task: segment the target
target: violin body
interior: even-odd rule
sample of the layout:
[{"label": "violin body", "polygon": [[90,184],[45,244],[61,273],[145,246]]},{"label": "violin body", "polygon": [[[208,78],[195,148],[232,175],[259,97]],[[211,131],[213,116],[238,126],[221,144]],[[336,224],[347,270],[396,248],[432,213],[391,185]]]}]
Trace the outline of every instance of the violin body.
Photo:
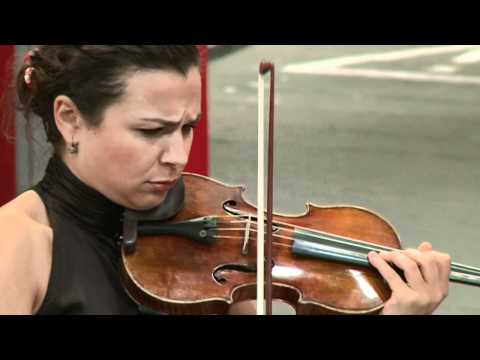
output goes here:
[{"label": "violin body", "polygon": [[[183,178],[185,189],[184,207],[177,215],[157,225],[163,226],[209,216],[220,219],[216,226],[215,238],[209,243],[202,243],[183,236],[169,234],[138,236],[134,252],[130,254],[123,252],[123,279],[127,291],[134,301],[159,313],[178,314],[227,314],[231,305],[238,302],[256,299],[256,233],[247,231],[249,227],[245,214],[255,217],[258,209],[244,200],[244,187],[232,187],[202,176],[185,174]],[[303,257],[292,254],[292,229],[298,228],[316,230],[393,248],[400,248],[400,241],[392,226],[379,216],[365,209],[345,206],[331,207],[320,207],[309,204],[304,214],[298,216],[274,215],[274,227],[272,276],[273,298],[288,303],[300,314],[377,314],[391,295],[389,287],[376,271],[365,267]],[[231,213],[242,214],[241,219]]]}]

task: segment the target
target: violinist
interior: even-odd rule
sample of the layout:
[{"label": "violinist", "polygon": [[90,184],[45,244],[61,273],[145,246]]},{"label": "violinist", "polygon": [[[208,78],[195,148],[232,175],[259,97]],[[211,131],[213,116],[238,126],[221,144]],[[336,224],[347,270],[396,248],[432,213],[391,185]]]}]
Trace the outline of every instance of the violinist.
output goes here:
[{"label": "violinist", "polygon": [[[155,209],[163,203],[169,191],[179,182],[190,153],[195,127],[201,118],[201,79],[199,69],[199,55],[196,46],[172,45],[44,45],[29,53],[16,79],[17,96],[27,119],[42,121],[48,142],[52,144],[54,151],[46,169],[44,178],[36,185],[0,209],[0,227],[2,231],[0,252],[0,314],[66,315],[71,314],[139,314],[139,308],[125,291],[118,271],[121,259],[120,238],[122,231],[122,215],[126,209],[137,211]],[[432,314],[448,294],[450,256],[433,251],[431,244],[423,243],[418,249],[369,254],[369,260],[384,278],[392,290],[392,295],[383,308],[383,314]],[[232,307],[231,313],[254,313],[254,306],[248,302]],[[388,265],[392,263],[404,272],[404,279]]]}]

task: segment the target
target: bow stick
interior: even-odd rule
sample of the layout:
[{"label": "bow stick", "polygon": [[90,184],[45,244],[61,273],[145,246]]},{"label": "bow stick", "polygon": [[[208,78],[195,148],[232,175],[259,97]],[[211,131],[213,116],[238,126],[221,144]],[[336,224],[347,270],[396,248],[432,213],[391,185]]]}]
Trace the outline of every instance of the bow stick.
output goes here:
[{"label": "bow stick", "polygon": [[[274,153],[274,122],[275,68],[274,64],[267,62],[261,62],[259,71],[258,86],[258,117],[259,121],[258,128],[258,183],[257,188],[258,192],[257,199],[258,240],[257,247],[257,315],[272,315],[272,242],[273,220],[273,175]],[[264,189],[265,169],[264,162],[265,106],[265,100],[264,96],[265,88],[264,76],[270,72],[270,94],[269,125],[268,150],[267,221],[267,243],[265,247],[265,225]],[[266,270],[265,263],[267,264]]]}]

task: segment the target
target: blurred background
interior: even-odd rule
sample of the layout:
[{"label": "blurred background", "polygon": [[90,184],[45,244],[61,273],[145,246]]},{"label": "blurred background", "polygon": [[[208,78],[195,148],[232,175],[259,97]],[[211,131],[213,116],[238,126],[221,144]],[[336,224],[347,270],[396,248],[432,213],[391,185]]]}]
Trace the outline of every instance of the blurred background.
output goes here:
[{"label": "blurred background", "polygon": [[[256,45],[232,47],[230,53],[209,61],[209,103],[211,158],[211,175],[230,184],[243,184],[247,186],[246,198],[256,202],[257,142],[257,69],[261,60],[272,60],[277,68],[277,104],[275,168],[275,210],[290,214],[304,213],[306,201],[322,205],[349,204],[365,207],[380,214],[393,224],[400,236],[404,247],[416,247],[423,241],[430,241],[436,249],[450,253],[454,261],[480,267],[480,168],[478,164],[480,144],[480,46],[369,46],[363,45],[341,46]],[[480,314],[480,289],[452,283],[449,296],[437,314]],[[288,309],[276,309],[288,313]]]}]

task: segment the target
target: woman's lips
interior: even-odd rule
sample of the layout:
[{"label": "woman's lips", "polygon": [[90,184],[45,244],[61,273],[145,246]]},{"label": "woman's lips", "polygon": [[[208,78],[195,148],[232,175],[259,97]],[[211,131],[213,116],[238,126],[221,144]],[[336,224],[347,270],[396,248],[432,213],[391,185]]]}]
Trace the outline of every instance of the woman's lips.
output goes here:
[{"label": "woman's lips", "polygon": [[155,191],[164,192],[168,191],[173,188],[178,181],[178,178],[177,180],[167,181],[160,181],[150,182],[148,183],[152,188]]}]

